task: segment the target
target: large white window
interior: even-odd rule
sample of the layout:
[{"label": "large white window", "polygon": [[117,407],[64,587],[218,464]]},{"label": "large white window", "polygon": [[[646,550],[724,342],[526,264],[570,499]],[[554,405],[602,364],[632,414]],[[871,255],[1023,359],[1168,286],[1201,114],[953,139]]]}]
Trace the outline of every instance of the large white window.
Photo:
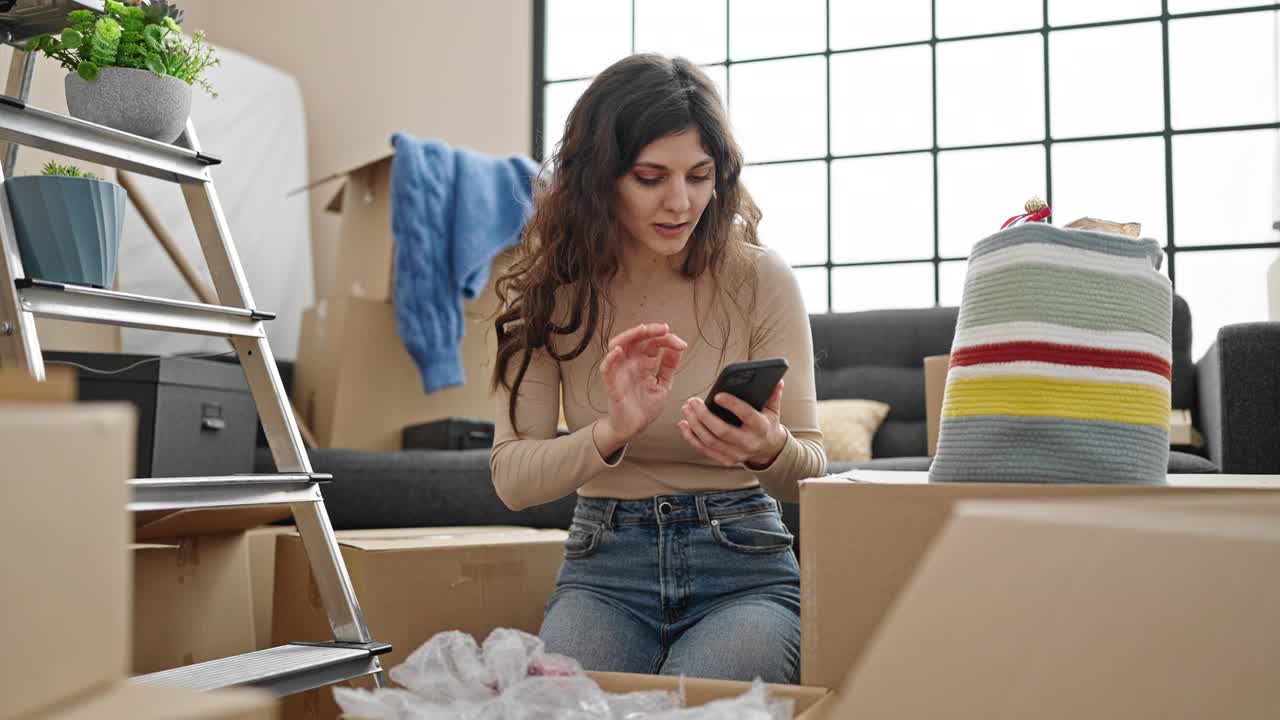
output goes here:
[{"label": "large white window", "polygon": [[596,72],[634,51],[682,55],[704,66],[720,87],[749,165],[743,177],[765,213],[760,234],[795,266],[811,313],[959,303],[968,251],[1035,195],[1047,199],[1059,224],[1085,215],[1142,224],[1144,233],[1167,246],[1165,271],[1192,307],[1194,351],[1199,356],[1223,324],[1266,319],[1266,267],[1280,255],[1277,139],[1280,125],[1277,61],[1280,6],[1230,0],[815,0],[535,0],[534,152],[540,159],[558,142],[568,111]]}]

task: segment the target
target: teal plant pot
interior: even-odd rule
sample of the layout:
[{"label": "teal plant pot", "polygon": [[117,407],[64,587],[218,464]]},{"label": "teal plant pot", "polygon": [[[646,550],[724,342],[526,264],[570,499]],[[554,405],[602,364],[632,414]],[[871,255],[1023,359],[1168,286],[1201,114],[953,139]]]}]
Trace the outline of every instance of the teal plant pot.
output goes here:
[{"label": "teal plant pot", "polygon": [[112,286],[115,277],[125,214],[126,192],[117,184],[105,181],[61,176],[18,176],[3,182],[10,207],[16,236],[25,275],[29,278],[107,288]]}]

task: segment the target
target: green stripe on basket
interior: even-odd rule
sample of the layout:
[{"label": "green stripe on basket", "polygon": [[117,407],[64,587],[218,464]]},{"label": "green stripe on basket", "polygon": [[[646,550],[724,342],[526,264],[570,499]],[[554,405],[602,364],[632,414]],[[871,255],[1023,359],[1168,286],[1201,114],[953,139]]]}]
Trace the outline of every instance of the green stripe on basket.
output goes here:
[{"label": "green stripe on basket", "polygon": [[1171,341],[1171,294],[1155,280],[1145,280],[1138,276],[1085,270],[1049,264],[1029,263],[972,275],[967,279],[958,327],[962,328],[1020,321],[1046,322],[1084,329],[1136,331],[1145,332]]}]

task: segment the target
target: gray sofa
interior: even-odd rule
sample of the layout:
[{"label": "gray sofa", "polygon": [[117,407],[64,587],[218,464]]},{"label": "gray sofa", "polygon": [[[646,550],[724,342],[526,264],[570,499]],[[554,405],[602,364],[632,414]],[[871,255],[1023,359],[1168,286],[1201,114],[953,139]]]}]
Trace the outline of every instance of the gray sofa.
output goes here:
[{"label": "gray sofa", "polygon": [[[818,398],[868,398],[887,402],[892,409],[873,441],[873,460],[858,465],[831,463],[832,472],[858,467],[910,470],[927,469],[922,359],[950,351],[957,314],[955,307],[816,315],[812,317]],[[1190,311],[1182,298],[1175,298],[1173,405],[1193,410],[1194,423],[1207,439],[1203,452],[1182,451],[1171,453],[1170,471],[1179,472],[1280,473],[1280,323],[1253,323],[1223,327],[1211,349],[1197,362],[1192,362]],[[320,449],[310,454],[316,471],[331,473],[336,481],[324,488],[327,507],[335,528],[401,527],[494,524],[515,524],[534,527],[567,527],[573,506],[573,496],[518,513],[508,510],[494,494],[489,474],[487,450],[378,453],[340,449]],[[783,514],[793,531],[798,530],[797,508],[787,504]],[[259,470],[272,470],[269,453],[259,452]]]}]

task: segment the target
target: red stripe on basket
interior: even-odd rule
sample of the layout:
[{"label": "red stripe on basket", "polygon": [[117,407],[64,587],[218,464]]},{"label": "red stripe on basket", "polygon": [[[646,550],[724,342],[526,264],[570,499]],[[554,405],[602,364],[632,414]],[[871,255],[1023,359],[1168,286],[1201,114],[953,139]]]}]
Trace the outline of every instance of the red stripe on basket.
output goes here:
[{"label": "red stripe on basket", "polygon": [[950,366],[968,366],[995,363],[1028,362],[1042,362],[1064,365],[1136,370],[1150,372],[1171,380],[1171,365],[1162,358],[1145,352],[1113,350],[1039,342],[1011,342],[976,346],[954,352],[951,357]]}]

